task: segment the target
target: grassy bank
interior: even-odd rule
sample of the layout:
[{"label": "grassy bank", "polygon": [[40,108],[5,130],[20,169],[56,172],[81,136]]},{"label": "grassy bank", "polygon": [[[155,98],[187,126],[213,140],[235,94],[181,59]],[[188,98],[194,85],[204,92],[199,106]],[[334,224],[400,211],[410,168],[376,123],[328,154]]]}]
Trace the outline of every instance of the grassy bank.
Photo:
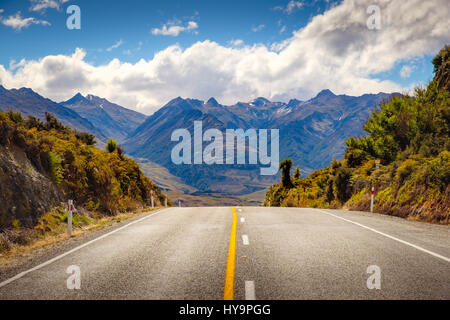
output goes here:
[{"label": "grassy bank", "polygon": [[[41,217],[38,224],[33,228],[23,228],[17,221],[14,227],[0,232],[0,264],[5,266],[16,258],[30,254],[37,249],[45,249],[54,245],[65,241],[69,239],[67,233],[67,214],[61,207],[46,214]],[[89,212],[82,210],[73,215],[73,227],[72,238],[78,238],[88,233],[97,231],[111,227],[118,223],[131,219],[161,208],[143,208],[133,211],[124,213],[120,213],[114,216],[109,216],[94,212]]]}]

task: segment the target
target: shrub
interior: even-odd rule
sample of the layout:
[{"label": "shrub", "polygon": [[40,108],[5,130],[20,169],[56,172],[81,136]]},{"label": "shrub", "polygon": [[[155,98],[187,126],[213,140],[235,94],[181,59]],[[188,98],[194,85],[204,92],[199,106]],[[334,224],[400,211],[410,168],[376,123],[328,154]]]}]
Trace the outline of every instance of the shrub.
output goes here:
[{"label": "shrub", "polygon": [[412,173],[417,166],[418,166],[418,162],[415,161],[410,159],[406,159],[397,169],[396,176],[396,178],[399,183],[403,183]]},{"label": "shrub", "polygon": [[87,145],[96,145],[95,136],[85,132],[77,132],[75,137]]},{"label": "shrub", "polygon": [[111,138],[107,141],[106,150],[110,153],[111,153],[115,151],[116,151],[117,147],[117,142],[112,138]]},{"label": "shrub", "polygon": [[347,201],[351,196],[351,186],[350,181],[352,176],[352,172],[350,168],[342,167],[337,170],[336,175],[334,181],[334,183],[336,187],[336,195],[337,199],[343,203]]},{"label": "shrub", "polygon": [[443,151],[439,156],[431,161],[428,166],[429,176],[430,180],[430,184],[437,188],[442,194],[444,192],[446,187],[450,184],[450,151]]},{"label": "shrub", "polygon": [[293,186],[290,175],[290,171],[293,163],[291,159],[286,159],[281,162],[280,161],[279,170],[282,170],[282,183],[283,187],[287,188],[291,188]]},{"label": "shrub", "polygon": [[52,152],[48,152],[48,162],[50,171],[50,175],[52,179],[57,185],[60,184],[63,178],[63,172],[61,166],[61,162],[62,162],[60,157]]},{"label": "shrub", "polygon": [[299,167],[296,167],[295,171],[294,172],[294,178],[299,179],[301,178],[301,169],[300,171]]}]

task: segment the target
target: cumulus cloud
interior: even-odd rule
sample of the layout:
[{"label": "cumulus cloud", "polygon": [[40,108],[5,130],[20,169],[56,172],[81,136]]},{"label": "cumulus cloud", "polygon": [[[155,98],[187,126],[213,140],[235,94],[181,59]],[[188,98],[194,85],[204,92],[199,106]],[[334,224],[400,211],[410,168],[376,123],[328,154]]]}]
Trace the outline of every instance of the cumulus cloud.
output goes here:
[{"label": "cumulus cloud", "polygon": [[31,4],[30,10],[33,11],[40,11],[45,10],[50,8],[59,10],[60,9],[60,5],[65,3],[69,1],[70,0],[31,0],[32,6]]},{"label": "cumulus cloud", "polygon": [[50,26],[51,24],[47,21],[43,20],[39,20],[32,17],[26,18],[22,18],[21,13],[17,11],[16,15],[9,16],[8,18],[4,18],[0,17],[0,22],[4,25],[12,28],[19,31],[24,28],[26,28],[33,24],[41,25],[46,26]]},{"label": "cumulus cloud", "polygon": [[175,36],[177,36],[182,32],[189,32],[198,29],[198,24],[194,21],[189,21],[186,26],[176,25],[166,24],[161,28],[153,28],[151,32],[154,35]]},{"label": "cumulus cloud", "polygon": [[338,94],[360,95],[366,93],[402,91],[402,87],[395,82],[377,79],[377,74],[391,70],[399,63],[407,65],[415,58],[437,53],[444,45],[450,43],[449,24],[450,9],[447,5],[447,0],[424,1],[420,0],[378,0],[382,16],[381,30],[368,30],[366,8],[372,4],[373,0],[346,0],[322,14],[315,17],[303,28],[294,32],[291,38],[274,46],[256,45],[224,46],[212,41],[198,42],[187,48],[182,48],[178,45],[171,46],[155,54],[153,58],[143,59],[135,63],[129,63],[114,59],[107,64],[96,66],[88,62],[84,49],[78,49],[71,55],[57,55],[24,62],[14,72],[0,65],[0,83],[8,88],[31,87],[41,94],[57,101],[66,100],[79,91],[84,94],[91,93],[136,110],[150,114],[176,96],[196,98],[205,100],[213,96],[226,105],[239,101],[248,101],[261,95],[272,100],[286,101],[292,98],[308,99],[314,96],[321,90],[327,88]]}]

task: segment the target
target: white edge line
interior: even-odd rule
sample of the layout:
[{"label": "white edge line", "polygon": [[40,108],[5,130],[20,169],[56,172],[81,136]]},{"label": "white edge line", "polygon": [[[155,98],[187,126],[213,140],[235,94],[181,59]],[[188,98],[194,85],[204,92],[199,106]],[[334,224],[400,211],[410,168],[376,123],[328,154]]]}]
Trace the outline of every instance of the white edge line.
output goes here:
[{"label": "white edge line", "polygon": [[249,245],[249,239],[247,235],[242,235],[243,244],[245,245]]},{"label": "white edge line", "polygon": [[450,262],[450,258],[441,255],[408,242],[387,234],[372,228],[366,226],[361,224],[344,218],[323,210],[317,209],[315,209],[321,212],[334,217],[348,222],[381,235],[388,238],[409,246],[414,248],[418,250],[429,254],[433,256],[443,260],[447,262]]},{"label": "white edge line", "polygon": [[0,283],[0,288],[1,288],[13,282],[14,281],[19,279],[31,272],[38,270],[52,263],[61,259],[66,256],[79,250],[91,244],[107,237],[128,227],[134,224],[138,223],[155,215],[163,211],[164,209],[156,212],[134,221],[127,224],[121,227],[101,236],[83,244],[43,263],[28,270],[22,272],[11,278]]},{"label": "white edge line", "polygon": [[254,281],[245,281],[245,300],[256,300],[255,291],[255,286]]}]

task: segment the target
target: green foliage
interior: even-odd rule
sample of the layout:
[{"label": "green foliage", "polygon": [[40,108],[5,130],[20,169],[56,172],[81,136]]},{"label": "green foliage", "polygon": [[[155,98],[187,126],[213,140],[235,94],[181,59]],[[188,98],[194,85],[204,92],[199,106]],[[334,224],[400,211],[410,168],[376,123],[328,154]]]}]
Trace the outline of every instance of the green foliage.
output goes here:
[{"label": "green foliage", "polygon": [[[350,137],[346,142],[347,147],[344,160],[340,161],[333,159],[329,167],[313,172],[309,177],[293,180],[293,184],[288,188],[286,169],[291,167],[286,165],[281,184],[272,186],[267,193],[266,200],[271,199],[273,206],[342,207],[359,210],[369,210],[371,186],[376,188],[375,211],[432,222],[450,223],[450,202],[448,198],[450,191],[450,46],[446,46],[433,60],[436,76],[425,89],[417,88],[412,96],[396,96],[382,104],[378,110],[372,113],[363,129],[369,134],[364,137]],[[375,168],[375,159],[382,160],[379,169]]]},{"label": "green foliage", "polygon": [[59,185],[63,179],[63,171],[61,167],[61,163],[62,161],[60,157],[52,152],[48,152],[48,161],[50,172],[51,177],[55,184]]},{"label": "green foliage", "polygon": [[430,184],[436,188],[442,193],[444,193],[445,189],[449,186],[450,182],[450,152],[444,150],[439,156],[434,159],[430,161],[427,168],[429,173],[429,178]]},{"label": "green foliage", "polygon": [[117,146],[117,142],[112,138],[110,138],[107,142],[106,146],[106,150],[110,153],[114,152],[115,150],[116,152]]},{"label": "green foliage", "polygon": [[8,111],[7,114],[10,120],[14,122],[16,124],[21,124],[25,121],[24,120],[21,113],[20,112]]},{"label": "green foliage", "polygon": [[95,137],[94,135],[84,132],[77,132],[76,135],[77,139],[81,140],[81,141],[87,145],[94,145],[96,144]]},{"label": "green foliage", "polygon": [[12,223],[13,227],[17,229],[20,228],[21,224],[19,220],[18,219],[14,219]]},{"label": "green foliage", "polygon": [[405,181],[413,172],[417,167],[418,166],[418,162],[411,159],[407,159],[397,168],[396,177],[397,180],[401,183]]},{"label": "green foliage", "polygon": [[47,123],[46,124],[47,129],[49,130],[54,129],[58,131],[66,132],[67,131],[66,127],[59,122],[55,116],[54,116],[50,113],[46,112],[45,114]]},{"label": "green foliage", "polygon": [[282,170],[282,178],[281,180],[283,187],[287,188],[291,188],[293,185],[291,179],[290,172],[293,164],[292,159],[289,159],[289,158],[282,161],[279,166],[279,170]]},{"label": "green foliage", "polygon": [[352,176],[352,172],[350,168],[342,167],[337,170],[336,175],[334,178],[334,183],[336,187],[336,195],[337,199],[343,203],[345,203],[351,196],[351,185],[350,181]]},{"label": "green foliage", "polygon": [[76,132],[70,128],[64,126],[55,118],[48,113],[46,125],[36,118],[30,117],[25,121],[19,113],[0,113],[0,143],[7,146],[12,145],[22,148],[37,171],[50,177],[67,198],[74,199],[79,207],[110,214],[132,210],[149,205],[151,192],[155,193],[156,205],[160,205],[164,201],[164,197],[158,187],[144,175],[137,164],[131,159],[125,157],[122,149],[111,139],[115,152],[107,152],[96,148],[94,136],[89,134]]},{"label": "green foliage", "polygon": [[301,178],[301,171],[299,167],[297,166],[294,172],[294,178],[299,179]]}]

